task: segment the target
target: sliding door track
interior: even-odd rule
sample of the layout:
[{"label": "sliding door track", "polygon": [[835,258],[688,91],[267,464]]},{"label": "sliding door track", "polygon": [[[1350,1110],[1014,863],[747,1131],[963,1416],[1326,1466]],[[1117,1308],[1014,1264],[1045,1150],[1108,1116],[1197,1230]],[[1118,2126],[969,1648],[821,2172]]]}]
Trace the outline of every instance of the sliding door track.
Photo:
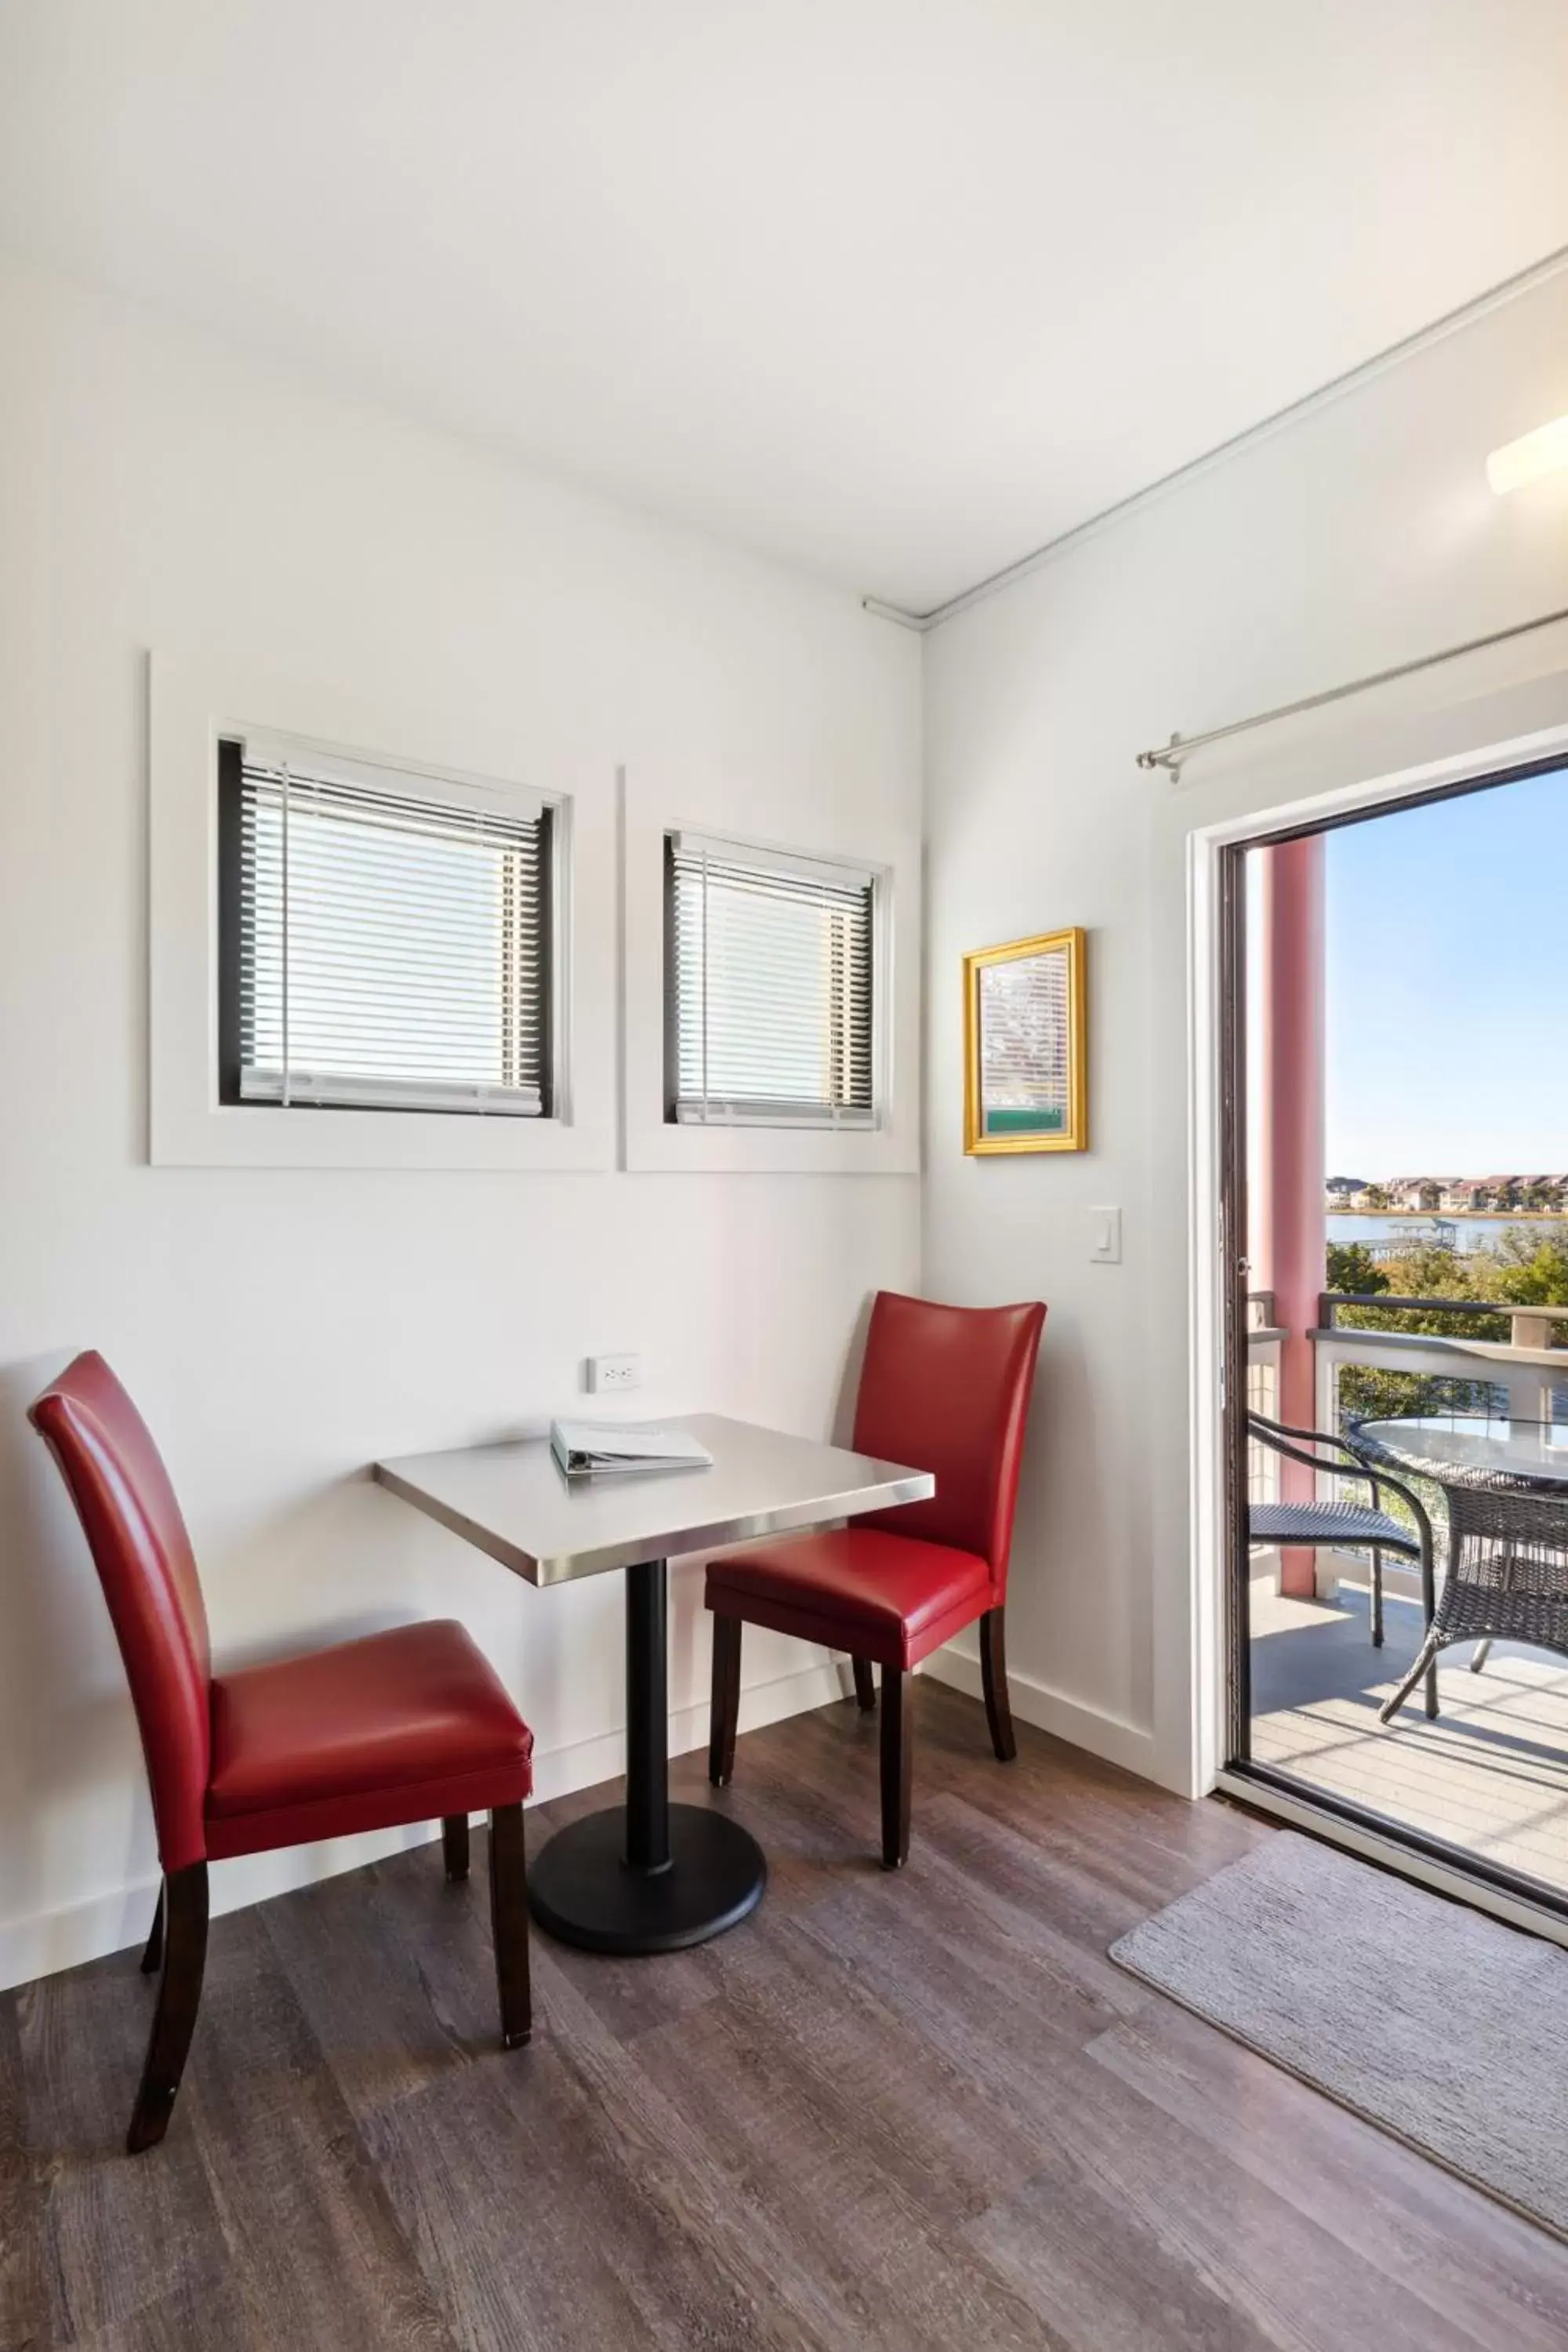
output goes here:
[{"label": "sliding door track", "polygon": [[[1334,1799],[1304,1790],[1299,1782],[1258,1765],[1232,1763],[1218,1773],[1214,1792],[1317,1836],[1366,1860],[1537,1936],[1568,1948],[1568,1901],[1545,1887],[1528,1887],[1513,1875],[1443,1842],[1406,1831]],[[1331,1930],[1325,1929],[1325,1958],[1331,1958]]]}]

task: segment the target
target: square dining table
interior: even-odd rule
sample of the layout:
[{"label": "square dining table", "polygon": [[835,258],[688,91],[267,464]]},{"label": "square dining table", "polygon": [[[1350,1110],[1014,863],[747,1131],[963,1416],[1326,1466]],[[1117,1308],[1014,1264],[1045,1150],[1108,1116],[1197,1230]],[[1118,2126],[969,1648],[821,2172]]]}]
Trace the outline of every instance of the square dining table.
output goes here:
[{"label": "square dining table", "polygon": [[712,1454],[711,1465],[568,1478],[543,1437],[375,1462],[373,1475],[384,1486],[531,1583],[543,1586],[617,1569],[626,1575],[626,1788],[624,1808],[598,1811],[555,1832],[530,1868],[530,1906],[542,1927],[574,1946],[619,1954],[651,1954],[692,1946],[736,1924],[757,1905],[766,1881],[766,1862],[755,1840],[723,1811],[669,1803],[668,1790],[668,1560],[672,1557],[826,1525],[931,1496],[936,1484],[931,1474],[715,1414],[658,1423],[689,1431]]}]

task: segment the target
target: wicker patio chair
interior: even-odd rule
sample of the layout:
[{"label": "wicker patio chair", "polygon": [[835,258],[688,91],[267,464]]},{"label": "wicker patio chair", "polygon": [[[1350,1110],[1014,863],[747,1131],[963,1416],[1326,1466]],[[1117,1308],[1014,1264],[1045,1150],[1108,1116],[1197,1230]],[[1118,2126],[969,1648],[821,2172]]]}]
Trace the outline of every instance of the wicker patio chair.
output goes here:
[{"label": "wicker patio chair", "polygon": [[[1371,1553],[1370,1609],[1372,1643],[1381,1648],[1384,1641],[1383,1557],[1385,1550],[1417,1560],[1420,1569],[1424,1618],[1428,1633],[1416,1664],[1390,1706],[1396,1706],[1424,1670],[1426,1674],[1426,1714],[1435,1718],[1438,1711],[1435,1655],[1427,1653],[1436,1614],[1432,1535],[1428,1515],[1416,1494],[1400,1480],[1373,1467],[1347,1439],[1328,1433],[1293,1428],[1250,1410],[1247,1414],[1248,1433],[1279,1455],[1333,1477],[1371,1486],[1371,1506],[1341,1497],[1315,1497],[1302,1502],[1251,1504],[1248,1514],[1249,1543],[1310,1548],[1367,1548]],[[1384,1488],[1399,1496],[1413,1514],[1415,1531],[1382,1508]]]},{"label": "wicker patio chair", "polygon": [[[1407,1676],[1379,1714],[1389,1723],[1424,1671],[1433,1675],[1436,1657],[1449,1645],[1473,1641],[1479,1644],[1470,1666],[1479,1672],[1494,1639],[1509,1640],[1568,1656],[1568,1507],[1559,1484],[1554,1493],[1519,1475],[1436,1457],[1426,1462],[1408,1449],[1401,1450],[1401,1467],[1435,1480],[1445,1489],[1449,1518],[1447,1572],[1420,1653]],[[1357,1434],[1369,1460],[1378,1458],[1379,1447]]]}]

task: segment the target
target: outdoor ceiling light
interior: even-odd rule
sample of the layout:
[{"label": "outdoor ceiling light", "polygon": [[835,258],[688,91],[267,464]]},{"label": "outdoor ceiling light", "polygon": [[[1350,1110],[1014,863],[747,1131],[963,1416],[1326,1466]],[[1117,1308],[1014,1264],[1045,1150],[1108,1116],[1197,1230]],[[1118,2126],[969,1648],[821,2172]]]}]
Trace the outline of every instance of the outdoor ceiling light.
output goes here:
[{"label": "outdoor ceiling light", "polygon": [[1526,486],[1547,474],[1568,467],[1568,415],[1564,415],[1534,430],[1492,452],[1487,459],[1487,473],[1491,490],[1500,496]]}]

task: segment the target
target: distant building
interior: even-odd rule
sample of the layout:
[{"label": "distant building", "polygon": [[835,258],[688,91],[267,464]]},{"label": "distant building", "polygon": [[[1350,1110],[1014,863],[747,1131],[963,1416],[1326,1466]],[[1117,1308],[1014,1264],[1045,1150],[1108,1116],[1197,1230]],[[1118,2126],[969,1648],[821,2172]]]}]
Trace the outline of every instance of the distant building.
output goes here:
[{"label": "distant building", "polygon": [[1427,1217],[1529,1213],[1568,1216],[1568,1174],[1550,1173],[1526,1175],[1500,1173],[1483,1177],[1396,1176],[1376,1181],[1335,1174],[1325,1180],[1325,1207],[1330,1211],[1388,1212]]}]

